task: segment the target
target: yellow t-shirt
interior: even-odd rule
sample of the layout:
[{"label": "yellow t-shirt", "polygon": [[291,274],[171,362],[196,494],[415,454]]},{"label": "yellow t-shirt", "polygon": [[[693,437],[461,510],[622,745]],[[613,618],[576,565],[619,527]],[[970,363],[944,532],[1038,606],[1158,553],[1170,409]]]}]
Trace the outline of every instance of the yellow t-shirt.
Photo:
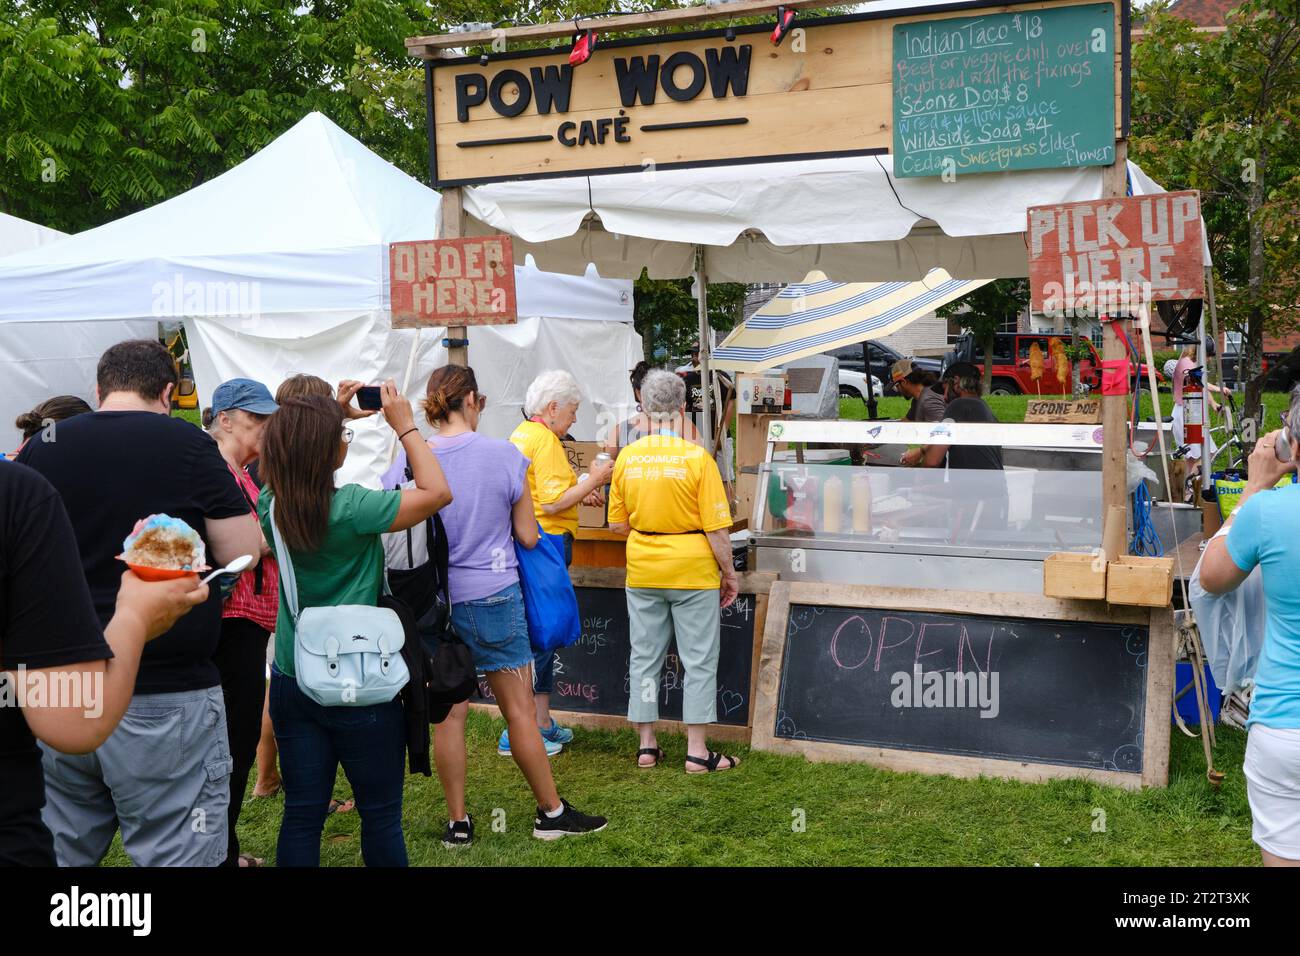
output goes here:
[{"label": "yellow t-shirt", "polygon": [[[712,531],[731,527],[732,517],[717,464],[701,447],[675,436],[651,435],[637,440],[619,453],[611,481],[608,512],[610,523],[629,523],[632,529],[627,547],[627,587],[700,590],[720,587],[720,571],[705,535],[665,532]],[[640,531],[661,532],[646,535]]]},{"label": "yellow t-shirt", "polygon": [[530,462],[527,474],[527,480],[534,504],[536,517],[543,530],[554,535],[568,532],[576,536],[579,522],[577,505],[550,516],[544,512],[542,506],[553,502],[578,483],[563,445],[553,432],[543,424],[526,420],[516,428],[509,439]]}]

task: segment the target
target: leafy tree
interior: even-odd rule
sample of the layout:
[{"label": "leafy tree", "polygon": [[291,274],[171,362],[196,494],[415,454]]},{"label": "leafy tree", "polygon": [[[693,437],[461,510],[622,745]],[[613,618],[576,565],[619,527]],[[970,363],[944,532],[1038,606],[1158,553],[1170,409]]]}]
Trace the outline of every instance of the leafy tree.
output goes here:
[{"label": "leafy tree", "polygon": [[1264,378],[1261,363],[1265,332],[1280,334],[1300,328],[1300,244],[1296,222],[1300,199],[1300,28],[1295,0],[1248,0],[1228,16],[1226,32],[1216,35],[1197,34],[1190,22],[1168,14],[1165,3],[1149,9],[1142,39],[1134,45],[1131,156],[1168,189],[1199,189],[1215,271],[1215,294],[1226,327],[1243,331],[1242,373],[1247,383],[1245,410],[1251,417],[1259,413]]},{"label": "leafy tree", "polygon": [[1014,322],[1030,302],[1028,280],[1017,278],[992,281],[961,298],[938,308],[935,313],[942,318],[958,318],[981,346],[984,354],[983,389],[986,394],[990,390],[992,382],[992,364],[995,336],[1009,322]]},{"label": "leafy tree", "polygon": [[[642,338],[645,360],[655,365],[657,351],[663,348],[667,359],[683,356],[698,339],[698,303],[691,294],[692,278],[652,280],[644,271],[635,283],[634,326]],[[738,323],[742,313],[746,287],[739,283],[709,283],[708,288],[709,327],[721,331],[728,331]]]}]

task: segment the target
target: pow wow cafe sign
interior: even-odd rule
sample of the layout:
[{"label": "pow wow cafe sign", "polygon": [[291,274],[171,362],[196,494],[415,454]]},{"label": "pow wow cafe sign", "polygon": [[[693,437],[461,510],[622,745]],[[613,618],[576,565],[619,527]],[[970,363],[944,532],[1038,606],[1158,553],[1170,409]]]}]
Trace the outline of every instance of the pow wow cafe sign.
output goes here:
[{"label": "pow wow cafe sign", "polygon": [[489,54],[486,65],[476,57],[448,57],[425,50],[431,109],[429,134],[433,185],[440,188],[513,179],[817,158],[893,152],[896,176],[922,176],[1113,163],[1115,137],[1122,133],[1123,53],[1128,40],[1126,3],[1011,2],[984,9],[963,3],[925,8],[920,13],[872,12],[822,19],[799,17],[779,47],[770,42],[771,23],[715,30],[622,40],[599,40],[589,61],[570,66],[567,48]]}]

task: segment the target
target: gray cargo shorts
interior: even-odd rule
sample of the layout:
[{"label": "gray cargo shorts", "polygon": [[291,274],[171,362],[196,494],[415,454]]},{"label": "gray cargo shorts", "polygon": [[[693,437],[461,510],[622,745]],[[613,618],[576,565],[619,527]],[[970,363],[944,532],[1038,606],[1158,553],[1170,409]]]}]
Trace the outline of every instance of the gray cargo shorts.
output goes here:
[{"label": "gray cargo shorts", "polygon": [[96,866],[103,858],[119,825],[125,851],[136,866],[218,866],[227,855],[227,813],[232,762],[227,735],[223,694],[219,687],[173,693],[134,696],[117,729],[95,752],[68,756],[42,744],[46,802],[41,817],[54,836],[56,858],[60,866]]}]

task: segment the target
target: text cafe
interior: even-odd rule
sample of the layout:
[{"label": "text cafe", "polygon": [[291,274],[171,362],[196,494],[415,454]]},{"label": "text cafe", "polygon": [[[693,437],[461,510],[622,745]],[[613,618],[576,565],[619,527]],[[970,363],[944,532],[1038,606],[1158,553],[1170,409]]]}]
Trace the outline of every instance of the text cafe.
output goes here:
[{"label": "text cafe", "polygon": [[[774,29],[775,3],[735,2],[563,23],[407,39],[427,68],[431,181],[458,210],[458,235],[500,234],[544,269],[580,274],[594,261],[604,275],[696,276],[706,316],[708,282],[770,282],[861,283],[880,300],[905,285],[931,305],[953,284],[1031,276],[1031,260],[1060,285],[1121,277],[1157,288],[1160,298],[1194,297],[1200,288],[1185,281],[1201,268],[1198,207],[1127,180],[1129,4],[1038,0],[980,7],[967,1],[818,18],[809,2]],[[788,408],[738,400],[734,419],[711,427],[735,436],[733,517],[747,564],[734,610],[722,616],[718,735],[750,740],[758,748],[905,770],[1030,780],[1072,776],[1129,788],[1166,785],[1174,643],[1170,565],[1128,555],[1124,467],[1130,435],[1131,376],[1078,404],[1048,375],[1037,421],[1011,424],[971,415],[940,421],[839,420],[838,383],[797,364],[827,348],[769,341],[716,358],[743,393],[746,376],[776,376],[793,394]],[[586,623],[582,641],[561,651],[557,681],[574,692],[551,705],[571,720],[623,727],[629,691],[623,540],[588,514],[575,541],[573,577]],[[680,704],[681,669],[670,651],[661,692],[664,717]],[[928,706],[968,677],[976,707]],[[833,308],[808,319],[808,335],[838,342]],[[1128,353],[1108,322],[1103,360],[1117,365]],[[620,173],[634,177],[654,166],[653,189],[619,189]],[[885,324],[855,313],[860,344]],[[578,435],[577,458],[596,453],[599,435]],[[920,468],[914,452],[937,448],[936,463]],[[1124,313],[1133,340],[1142,309]],[[528,50],[523,41],[550,41],[559,47]]]}]

